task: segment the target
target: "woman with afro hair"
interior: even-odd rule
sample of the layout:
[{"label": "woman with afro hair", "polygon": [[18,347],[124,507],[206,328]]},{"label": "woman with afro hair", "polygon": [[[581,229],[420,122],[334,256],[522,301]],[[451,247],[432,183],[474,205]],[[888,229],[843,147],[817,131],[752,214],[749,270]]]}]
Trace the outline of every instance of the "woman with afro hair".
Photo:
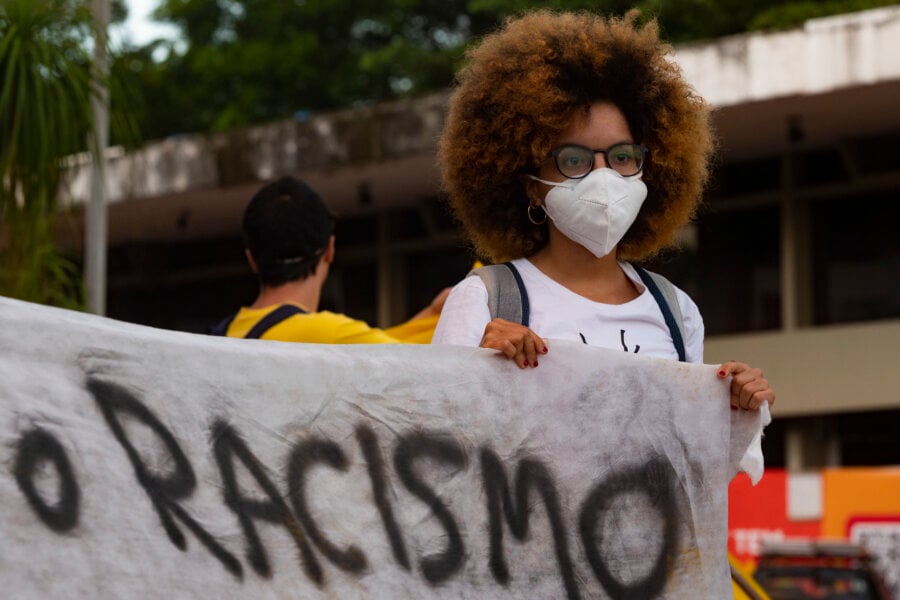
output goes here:
[{"label": "woman with afro hair", "polygon": [[[440,145],[441,174],[453,210],[480,253],[495,263],[508,261],[529,303],[528,325],[492,317],[488,290],[481,277],[468,276],[454,288],[446,302],[432,343],[488,347],[499,351],[522,368],[538,366],[538,355],[548,353],[546,339],[563,339],[653,356],[703,362],[703,320],[693,300],[672,285],[684,336],[678,345],[669,322],[635,265],[673,243],[677,230],[691,220],[706,182],[713,145],[707,106],[682,78],[679,68],[669,57],[670,47],[660,41],[656,24],[638,25],[636,11],[620,19],[588,14],[539,11],[509,21],[470,52],[467,66],[460,72]],[[731,377],[732,406],[755,410],[764,402],[774,403],[774,393],[760,370],[734,360],[718,367],[719,378]]]}]

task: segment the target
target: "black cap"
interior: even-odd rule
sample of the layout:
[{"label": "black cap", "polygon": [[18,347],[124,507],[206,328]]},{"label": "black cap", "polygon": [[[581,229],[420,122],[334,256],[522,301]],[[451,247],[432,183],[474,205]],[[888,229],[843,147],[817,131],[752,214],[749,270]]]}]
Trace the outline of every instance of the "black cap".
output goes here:
[{"label": "black cap", "polygon": [[256,263],[260,276],[266,284],[275,285],[307,276],[314,271],[318,258],[326,247],[334,229],[334,219],[318,194],[304,182],[292,177],[284,177],[263,187],[252,198],[245,209],[242,225],[244,243]]}]

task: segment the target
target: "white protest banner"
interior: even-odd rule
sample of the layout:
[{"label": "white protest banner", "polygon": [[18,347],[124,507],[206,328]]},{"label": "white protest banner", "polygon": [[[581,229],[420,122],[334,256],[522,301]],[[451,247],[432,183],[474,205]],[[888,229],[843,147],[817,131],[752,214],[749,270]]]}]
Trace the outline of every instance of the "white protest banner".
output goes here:
[{"label": "white protest banner", "polygon": [[326,346],[226,339],[159,330],[0,298],[0,524],[3,596],[19,598],[725,598],[731,595],[726,549],[727,485],[769,414],[729,410],[727,389],[711,368],[556,342],[537,368],[523,371],[488,350],[425,346]]}]

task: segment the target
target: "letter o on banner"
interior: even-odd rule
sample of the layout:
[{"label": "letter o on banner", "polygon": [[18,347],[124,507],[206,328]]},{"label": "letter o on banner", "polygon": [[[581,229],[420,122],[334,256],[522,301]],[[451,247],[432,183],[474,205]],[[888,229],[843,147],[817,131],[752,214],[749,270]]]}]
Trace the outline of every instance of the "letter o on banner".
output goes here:
[{"label": "letter o on banner", "polygon": [[[648,460],[646,464],[613,474],[595,486],[586,497],[580,510],[579,529],[588,561],[599,582],[614,600],[626,600],[632,598],[655,598],[666,587],[667,565],[673,561],[678,541],[677,519],[678,515],[673,489],[677,477],[667,460],[656,457]],[[655,558],[648,555],[648,563],[654,565],[643,579],[627,584],[620,581],[608,567],[600,549],[604,534],[601,516],[609,510],[614,498],[621,493],[644,493],[654,508],[660,512],[664,525],[662,543]]]},{"label": "letter o on banner", "polygon": [[[78,523],[79,513],[80,491],[71,464],[63,447],[53,435],[41,429],[34,429],[23,435],[18,442],[14,471],[15,478],[28,503],[42,521],[54,531],[63,532],[74,528]],[[35,477],[43,461],[47,461],[53,465],[59,479],[58,501],[54,504],[49,504],[42,496],[35,484]]]}]

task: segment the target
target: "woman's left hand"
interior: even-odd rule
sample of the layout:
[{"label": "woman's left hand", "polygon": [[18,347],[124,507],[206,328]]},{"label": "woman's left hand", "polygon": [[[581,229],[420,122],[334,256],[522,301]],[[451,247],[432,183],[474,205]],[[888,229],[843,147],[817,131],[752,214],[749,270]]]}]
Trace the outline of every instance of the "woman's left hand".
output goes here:
[{"label": "woman's left hand", "polygon": [[775,402],[775,394],[768,382],[764,377],[761,369],[751,367],[744,363],[731,361],[721,364],[716,375],[723,380],[731,374],[730,401],[732,407],[748,410],[758,410],[763,402],[768,402],[770,406]]}]

